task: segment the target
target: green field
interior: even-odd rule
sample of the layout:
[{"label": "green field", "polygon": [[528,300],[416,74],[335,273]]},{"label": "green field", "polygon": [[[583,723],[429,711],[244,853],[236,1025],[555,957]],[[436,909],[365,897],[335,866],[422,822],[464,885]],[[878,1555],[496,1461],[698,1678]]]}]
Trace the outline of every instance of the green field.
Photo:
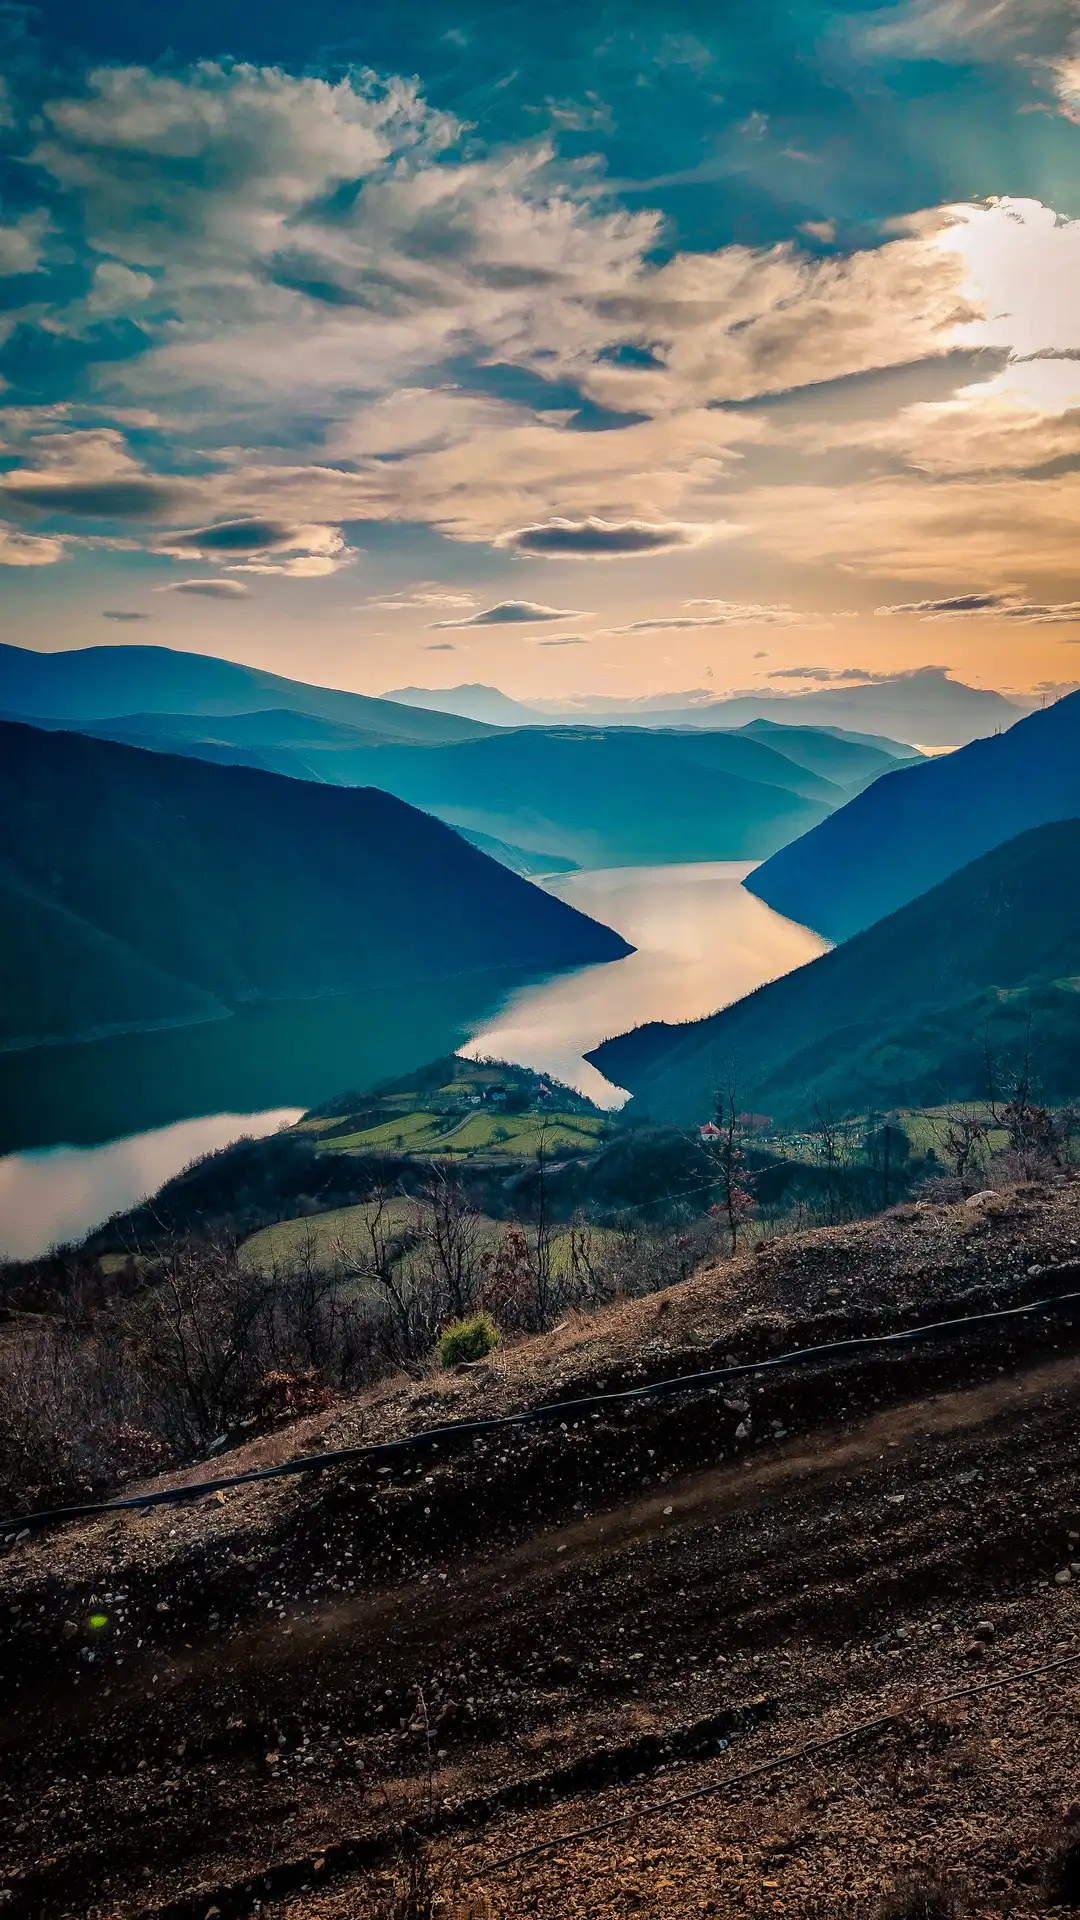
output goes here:
[{"label": "green field", "polygon": [[[366,1221],[376,1212],[373,1203],[363,1203],[278,1223],[257,1232],[245,1241],[240,1250],[241,1263],[252,1270],[270,1273],[277,1267],[285,1267],[311,1249],[312,1256],[319,1264],[329,1264],[342,1252],[348,1259],[363,1251]],[[384,1215],[392,1228],[405,1229],[410,1216],[410,1203],[402,1196],[387,1202]]]},{"label": "green field", "polygon": [[[241,1262],[250,1270],[270,1275],[300,1258],[311,1257],[318,1265],[333,1265],[339,1258],[354,1259],[362,1256],[366,1245],[366,1225],[375,1210],[373,1203],[365,1203],[279,1223],[253,1234],[240,1249]],[[389,1200],[385,1212],[391,1227],[405,1232],[415,1216],[412,1203],[402,1196]],[[563,1272],[569,1259],[571,1236],[570,1228],[556,1228],[551,1243],[553,1270]],[[506,1223],[483,1217],[480,1232],[480,1250],[496,1247],[506,1232]],[[590,1227],[587,1232],[593,1253],[616,1237],[609,1229]],[[400,1272],[408,1277],[410,1256],[404,1254]]]},{"label": "green field", "polygon": [[595,1151],[606,1125],[602,1115],[555,1112],[512,1114],[484,1110],[462,1118],[441,1116],[424,1110],[403,1113],[368,1130],[337,1136],[325,1142],[325,1151],[379,1152],[390,1153],[396,1151],[460,1160],[479,1155],[486,1157],[535,1157],[542,1144],[547,1154],[577,1154]]},{"label": "green field", "polygon": [[364,1095],[348,1095],[330,1107],[304,1115],[296,1130],[313,1136],[322,1152],[413,1155],[426,1159],[497,1161],[535,1158],[542,1147],[549,1156],[576,1156],[596,1151],[604,1138],[608,1117],[574,1089],[514,1063],[447,1056],[395,1083],[386,1083]]}]

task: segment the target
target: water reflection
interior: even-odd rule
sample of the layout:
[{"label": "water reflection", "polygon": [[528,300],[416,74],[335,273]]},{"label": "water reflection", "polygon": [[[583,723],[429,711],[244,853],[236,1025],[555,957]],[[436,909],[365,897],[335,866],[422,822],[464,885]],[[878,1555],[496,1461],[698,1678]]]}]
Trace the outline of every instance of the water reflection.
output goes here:
[{"label": "water reflection", "polygon": [[826,942],[777,915],[741,887],[749,864],[711,863],[576,873],[546,881],[549,890],[623,934],[638,950],[629,957],[530,982],[517,975],[468,976],[432,988],[245,1008],[223,1022],[0,1058],[0,1155],[0,1253],[28,1256],[87,1231],[118,1208],[135,1203],[197,1155],[246,1133],[272,1131],[285,1109],[296,1113],[350,1088],[360,1090],[457,1049],[507,1058],[556,1074],[610,1108],[626,1097],[581,1058],[599,1040],[651,1019],[686,1020],[706,1014],[822,952]]},{"label": "water reflection", "polygon": [[491,1054],[553,1073],[611,1109],[627,1098],[581,1056],[604,1039],[651,1020],[682,1021],[702,1017],[818,956],[829,944],[811,931],[781,917],[740,885],[755,863],[716,863],[644,868],[618,868],[560,876],[544,883],[550,891],[623,934],[637,949],[630,957],[518,989],[496,1017],[479,1029],[464,1051],[473,1055]]},{"label": "water reflection", "polygon": [[225,1113],[186,1121],[93,1148],[63,1146],[39,1149],[0,1160],[0,1253],[10,1258],[32,1258],[54,1245],[77,1239],[112,1214],[137,1203],[194,1160],[245,1135],[260,1137],[298,1119],[304,1109],[290,1107],[254,1114]]},{"label": "water reflection", "polygon": [[84,1234],[115,1211],[145,1197],[197,1156],[248,1133],[263,1133],[336,1093],[366,1087],[455,1050],[521,983],[521,974],[467,977],[428,989],[252,1007],[210,1024],[0,1057],[0,1154],[0,1242],[0,1257],[30,1257]]},{"label": "water reflection", "polygon": [[463,977],[438,986],[243,1007],[230,1018],[201,1025],[0,1056],[0,1152],[62,1144],[92,1145],[198,1116],[227,1112],[246,1114],[287,1106],[306,1108],[350,1088],[361,1089],[453,1050],[522,983],[521,973]]}]

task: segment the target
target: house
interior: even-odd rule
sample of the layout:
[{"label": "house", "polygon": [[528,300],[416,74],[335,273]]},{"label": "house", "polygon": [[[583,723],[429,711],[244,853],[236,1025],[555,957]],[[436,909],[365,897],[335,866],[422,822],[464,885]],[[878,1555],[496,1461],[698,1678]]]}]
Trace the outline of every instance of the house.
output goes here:
[{"label": "house", "polygon": [[720,1128],[711,1121],[699,1126],[699,1136],[702,1141],[708,1143],[722,1138],[722,1133]]}]

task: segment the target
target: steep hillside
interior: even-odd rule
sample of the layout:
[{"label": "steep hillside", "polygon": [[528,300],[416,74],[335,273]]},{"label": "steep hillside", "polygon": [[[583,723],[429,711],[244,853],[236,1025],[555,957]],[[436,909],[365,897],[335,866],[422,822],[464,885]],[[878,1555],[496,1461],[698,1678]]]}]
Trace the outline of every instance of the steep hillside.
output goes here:
[{"label": "steep hillside", "polygon": [[604,1043],[588,1056],[612,1081],[631,1090],[640,1109],[651,1117],[691,1123],[707,1118],[733,1059],[754,1106],[784,1118],[804,1118],[818,1101],[840,1113],[977,1096],[986,1091],[983,1055],[984,1023],[994,1051],[1023,1045],[1030,1010],[1032,1062],[1048,1098],[1071,1099],[1080,1086],[1080,819],[1035,829],[984,856],[902,909],[814,961],[703,1021],[667,1028],[655,1024]]},{"label": "steep hillside", "polygon": [[747,723],[737,730],[740,735],[756,739],[772,747],[796,763],[842,787],[851,795],[899,765],[919,761],[923,757],[917,750],[880,736],[850,733],[838,728],[785,725],[764,718]]},{"label": "steep hillside", "polygon": [[[79,731],[140,747],[339,785],[375,785],[438,814],[519,872],[542,872],[575,865],[629,864],[704,859],[763,859],[910,755],[901,745],[826,729],[780,727],[764,721],[729,730],[539,724],[513,732],[473,729],[482,736],[470,741],[403,741],[389,737],[381,711],[363,726],[282,705],[237,712],[123,711],[75,722]],[[70,723],[38,718],[32,723],[48,729]],[[421,723],[441,723],[438,715],[420,714]],[[274,688],[252,698],[277,697]]]},{"label": "steep hillside", "polygon": [[436,981],[466,973],[511,968],[546,969],[620,957],[631,950],[620,937],[511,873],[438,822],[380,791],[346,791],[238,767],[220,767],[71,734],[0,722],[0,864],[6,910],[0,1043],[8,1047],[164,1022],[205,1019],[247,1001],[300,999],[358,988]]},{"label": "steep hillside", "polygon": [[[269,769],[302,780],[377,786],[440,816],[518,870],[552,871],[560,868],[720,859],[761,859],[845,802],[853,787],[830,779],[808,762],[836,760],[839,774],[873,778],[864,747],[833,755],[827,743],[815,753],[798,730],[795,755],[784,753],[781,728],[761,738],[749,731],[709,734],[639,728],[539,727],[490,734],[483,739],[434,745],[380,742],[368,731],[279,709],[232,715],[133,715],[82,723],[80,730],[154,750]],[[873,756],[882,768],[895,763],[883,756]]]},{"label": "steep hillside", "polygon": [[1073,694],[1043,711],[1029,715],[1003,735],[975,742],[954,754],[890,773],[806,836],[773,856],[747,882],[751,890],[781,913],[838,941],[871,924],[983,853],[1031,827],[1080,814],[1080,694]]},{"label": "steep hillside", "polygon": [[49,653],[0,644],[0,715],[33,723],[97,721],[120,715],[181,714],[236,714],[264,708],[280,708],[370,730],[378,739],[428,741],[460,740],[482,736],[490,730],[475,721],[291,680],[216,657],[151,646],[104,646]]},{"label": "steep hillside", "polygon": [[429,749],[389,747],[337,757],[356,779],[366,779],[440,815],[454,825],[592,866],[761,857],[842,803],[843,791],[758,741],[727,736],[702,736],[646,730],[581,728],[529,728],[479,741]]}]

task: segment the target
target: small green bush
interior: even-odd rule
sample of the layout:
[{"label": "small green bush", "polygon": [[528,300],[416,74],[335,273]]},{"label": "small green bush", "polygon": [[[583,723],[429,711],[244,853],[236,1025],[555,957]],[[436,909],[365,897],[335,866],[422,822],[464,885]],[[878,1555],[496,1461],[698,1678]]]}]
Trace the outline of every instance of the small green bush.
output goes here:
[{"label": "small green bush", "polygon": [[443,1365],[449,1368],[462,1362],[482,1359],[498,1345],[499,1331],[488,1313],[478,1313],[472,1316],[448,1324],[442,1331],[439,1342],[439,1351]]}]

